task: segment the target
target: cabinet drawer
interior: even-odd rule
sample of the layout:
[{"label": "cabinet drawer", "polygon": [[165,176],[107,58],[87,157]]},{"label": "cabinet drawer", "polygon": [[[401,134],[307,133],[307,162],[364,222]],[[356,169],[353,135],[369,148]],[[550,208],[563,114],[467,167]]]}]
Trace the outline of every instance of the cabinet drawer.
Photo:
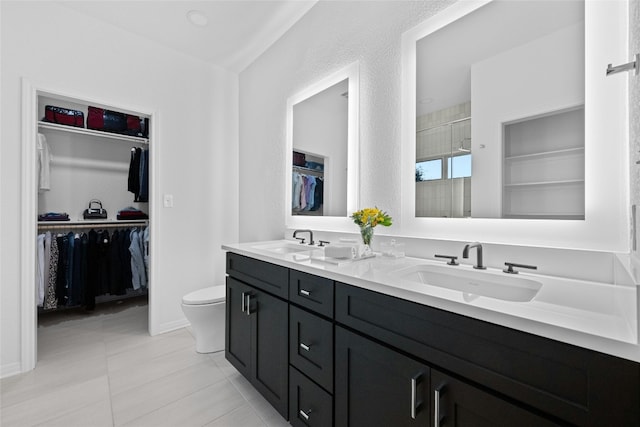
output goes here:
[{"label": "cabinet drawer", "polygon": [[308,309],[316,312],[329,318],[333,318],[333,309],[334,285],[332,280],[293,270],[290,273],[289,296],[289,300]]},{"label": "cabinet drawer", "polygon": [[626,425],[640,425],[640,364],[512,329],[340,283],[336,283],[335,308],[336,321],[348,326],[419,358],[541,411],[579,426]]},{"label": "cabinet drawer", "polygon": [[332,396],[299,372],[294,367],[290,367],[290,388],[289,392],[290,404],[289,421],[292,426],[328,427],[333,425],[333,401]]},{"label": "cabinet drawer", "polygon": [[288,269],[284,267],[236,254],[232,253],[227,253],[227,274],[255,287],[287,300],[288,296]]},{"label": "cabinet drawer", "polygon": [[333,392],[333,327],[332,323],[306,311],[290,305],[289,332],[289,355],[290,363],[330,392]]}]

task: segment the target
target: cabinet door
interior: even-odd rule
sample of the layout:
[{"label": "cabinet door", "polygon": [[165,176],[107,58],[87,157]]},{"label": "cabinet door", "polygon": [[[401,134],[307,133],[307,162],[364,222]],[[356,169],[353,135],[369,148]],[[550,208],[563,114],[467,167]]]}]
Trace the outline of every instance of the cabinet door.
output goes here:
[{"label": "cabinet door", "polygon": [[558,425],[498,397],[483,391],[463,382],[457,380],[435,370],[431,370],[431,375],[433,403],[433,411],[434,427],[544,427]]},{"label": "cabinet door", "polygon": [[252,288],[228,276],[226,282],[226,299],[225,352],[225,357],[238,371],[248,378],[251,374],[251,325],[252,319],[248,314],[246,308],[246,300],[245,296],[250,292]]},{"label": "cabinet door", "polygon": [[275,408],[284,418],[288,417],[288,303],[263,292],[255,290],[249,294],[248,307],[252,321],[252,365],[251,372],[252,382],[255,387]]},{"label": "cabinet door", "polygon": [[429,426],[430,420],[429,390],[430,368],[397,352],[346,330],[336,326],[335,383],[335,396],[336,426],[362,427],[375,427]]}]

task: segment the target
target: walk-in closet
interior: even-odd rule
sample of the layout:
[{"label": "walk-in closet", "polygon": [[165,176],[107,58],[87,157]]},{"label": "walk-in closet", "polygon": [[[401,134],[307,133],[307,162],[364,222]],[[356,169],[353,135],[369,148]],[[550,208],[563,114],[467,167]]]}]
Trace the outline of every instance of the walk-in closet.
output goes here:
[{"label": "walk-in closet", "polygon": [[149,214],[150,116],[133,111],[57,95],[38,93],[36,153],[37,213],[36,298],[38,325],[50,323],[53,316],[63,321],[65,315],[75,318],[85,315],[89,318],[107,307],[112,313],[115,306],[135,303],[148,311],[150,219]]}]

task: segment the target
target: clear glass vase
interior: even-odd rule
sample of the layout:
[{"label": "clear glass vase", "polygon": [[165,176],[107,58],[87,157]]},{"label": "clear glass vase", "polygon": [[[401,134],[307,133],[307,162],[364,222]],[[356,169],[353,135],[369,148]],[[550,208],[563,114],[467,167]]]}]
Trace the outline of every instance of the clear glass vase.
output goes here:
[{"label": "clear glass vase", "polygon": [[362,225],[364,226],[360,226],[360,231],[362,238],[364,244],[370,247],[371,243],[374,233],[374,229],[372,226],[368,225]]}]

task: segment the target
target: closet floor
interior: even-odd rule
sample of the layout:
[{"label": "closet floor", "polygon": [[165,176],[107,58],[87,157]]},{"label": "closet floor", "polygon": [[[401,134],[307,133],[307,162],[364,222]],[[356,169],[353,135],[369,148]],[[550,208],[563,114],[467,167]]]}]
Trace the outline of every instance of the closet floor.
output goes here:
[{"label": "closet floor", "polygon": [[240,427],[289,425],[226,360],[223,352],[205,355],[196,353],[194,339],[189,327],[153,337],[148,335],[147,304],[134,301],[97,307],[94,313],[63,312],[41,317],[38,329],[38,363],[33,371],[0,380],[0,424],[4,427],[51,426],[169,426],[173,427],[206,426]]}]

